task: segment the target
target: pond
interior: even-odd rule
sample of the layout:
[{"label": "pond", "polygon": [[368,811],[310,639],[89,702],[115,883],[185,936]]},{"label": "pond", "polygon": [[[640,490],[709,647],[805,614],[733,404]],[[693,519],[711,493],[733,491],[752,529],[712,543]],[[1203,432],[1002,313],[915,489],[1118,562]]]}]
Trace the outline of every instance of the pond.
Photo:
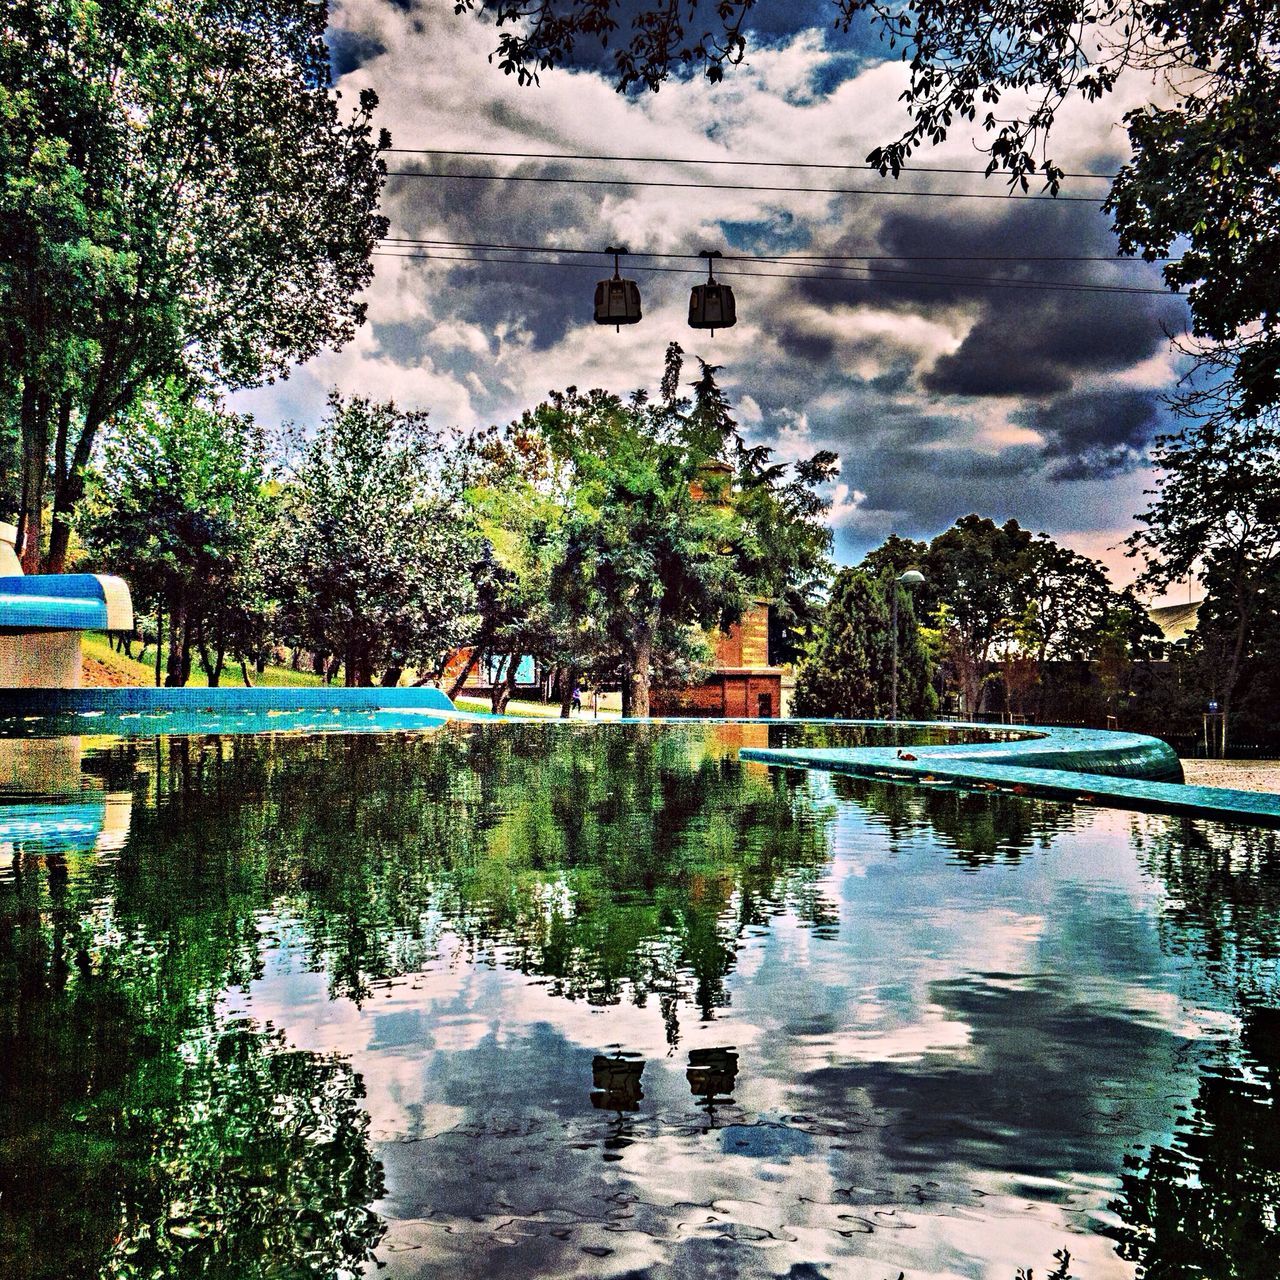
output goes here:
[{"label": "pond", "polygon": [[1275,832],[949,788],[908,787],[741,763],[739,747],[848,741],[850,730],[742,725],[450,724],[427,733],[41,738],[0,745],[0,1276],[638,1277],[954,1278],[1275,1277],[1280,1151],[1275,1102],[1280,1080],[1280,849]]}]

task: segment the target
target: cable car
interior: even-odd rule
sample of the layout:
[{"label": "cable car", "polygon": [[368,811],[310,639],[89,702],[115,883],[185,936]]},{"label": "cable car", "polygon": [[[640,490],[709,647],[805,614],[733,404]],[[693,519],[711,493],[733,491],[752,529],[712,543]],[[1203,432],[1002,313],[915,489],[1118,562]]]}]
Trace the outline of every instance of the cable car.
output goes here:
[{"label": "cable car", "polygon": [[599,281],[596,285],[594,303],[594,317],[597,324],[613,324],[618,332],[621,325],[638,323],[642,317],[640,292],[635,281],[619,277],[618,257],[628,251],[624,248],[615,248],[611,246],[604,252],[613,254],[615,268],[613,278]]},{"label": "cable car", "polygon": [[691,293],[689,308],[689,325],[696,329],[709,329],[713,333],[718,328],[727,328],[736,324],[736,311],[734,295],[730,286],[716,281],[712,273],[712,259],[723,257],[722,252],[702,250],[698,255],[706,258],[708,263],[708,278],[705,284],[694,286]]}]

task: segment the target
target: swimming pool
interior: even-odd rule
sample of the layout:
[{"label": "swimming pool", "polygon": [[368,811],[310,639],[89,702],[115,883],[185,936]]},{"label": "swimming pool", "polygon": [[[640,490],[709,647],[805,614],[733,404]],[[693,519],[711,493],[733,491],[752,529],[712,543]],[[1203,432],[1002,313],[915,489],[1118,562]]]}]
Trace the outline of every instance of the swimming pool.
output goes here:
[{"label": "swimming pool", "polygon": [[[1019,1267],[1091,1280],[1138,1276],[1273,1276],[1280,1161],[1273,1102],[1280,1071],[1280,852],[1275,831],[1015,795],[785,769],[741,759],[740,751],[874,745],[877,732],[759,725],[531,725],[439,722],[407,732],[30,736],[8,740],[0,820],[0,1272],[7,1276],[128,1275],[649,1276],[1014,1277]],[[921,729],[895,739],[908,748],[937,740]]]}]

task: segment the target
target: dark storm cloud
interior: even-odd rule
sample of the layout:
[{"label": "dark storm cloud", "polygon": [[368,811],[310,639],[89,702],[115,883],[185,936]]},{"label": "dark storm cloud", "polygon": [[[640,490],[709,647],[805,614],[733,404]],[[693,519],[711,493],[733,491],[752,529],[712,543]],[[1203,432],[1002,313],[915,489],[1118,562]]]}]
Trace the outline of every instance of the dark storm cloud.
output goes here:
[{"label": "dark storm cloud", "polygon": [[[971,397],[1052,395],[1067,390],[1078,377],[1125,369],[1162,349],[1169,331],[1182,328],[1185,313],[1182,303],[1169,295],[1089,292],[1082,286],[1121,285],[1160,289],[1158,273],[1151,266],[1082,261],[1034,261],[1058,256],[1099,257],[1114,255],[1116,244],[1104,217],[1090,205],[1040,202],[1013,205],[995,217],[961,218],[894,210],[882,225],[881,242],[888,253],[905,255],[895,267],[926,271],[939,278],[930,295],[935,304],[967,296],[980,302],[981,314],[957,350],[942,357],[921,381],[933,393]],[[1006,280],[1014,287],[978,289],[959,282],[949,285],[946,276]],[[1017,255],[1020,261],[996,261]]]},{"label": "dark storm cloud", "polygon": [[[874,59],[886,57],[889,51],[865,17],[859,14],[846,32],[835,27],[836,7],[830,0],[758,0],[746,16],[742,27],[748,43],[746,59],[749,64],[752,51],[786,42],[801,33],[815,29],[823,33],[823,48],[834,55],[815,69],[812,88],[815,96],[827,95]],[[595,73],[611,82],[617,77],[616,51],[628,47],[636,31],[636,19],[657,9],[656,0],[614,0],[609,16],[614,25],[606,34],[607,44],[592,36],[578,39],[564,65],[570,69]],[[700,37],[720,38],[724,25],[716,13],[720,0],[693,0],[692,6],[682,0],[679,6],[685,45],[693,45]],[[669,70],[674,81],[697,79],[704,74],[704,66],[696,61],[685,64],[675,63]],[[405,12],[412,10],[412,0],[393,0]],[[491,23],[487,15],[481,13],[467,19]],[[494,27],[494,47],[500,37]]]},{"label": "dark storm cloud", "polygon": [[1158,397],[1150,391],[1118,388],[1085,392],[1021,411],[1012,417],[1045,436],[1043,455],[1053,463],[1049,475],[1055,481],[1108,478],[1132,469],[1142,462],[1147,446],[1161,424],[1161,410]]},{"label": "dark storm cloud", "polygon": [[1092,1172],[1112,1168],[1129,1130],[1163,1126],[1166,1103],[1152,1082],[1161,1079],[1161,1066],[1184,1046],[1176,1035],[1082,998],[1070,985],[1052,977],[1026,978],[1015,985],[1005,973],[933,983],[930,997],[970,1029],[972,1039],[965,1056],[929,1052],[918,1062],[852,1063],[802,1073],[797,1083],[807,1111],[837,1116],[865,1097],[880,1115],[898,1117],[882,1153],[896,1170],[910,1175],[954,1159],[974,1168],[1006,1169],[1013,1150],[1016,1170],[1029,1175],[1059,1178],[1068,1171]]},{"label": "dark storm cloud", "polygon": [[923,379],[924,388],[937,393],[976,397],[1021,395],[1040,396],[1066,391],[1078,376],[1122,370],[1155,354],[1167,342],[1163,322],[1171,318],[1169,300],[1154,296],[1029,291],[1002,293],[998,299],[984,300],[984,312],[955,352],[942,357]]},{"label": "dark storm cloud", "polygon": [[336,79],[357,69],[367,62],[386,52],[386,48],[375,36],[355,31],[331,27],[326,34],[326,42],[329,48],[332,73]]},{"label": "dark storm cloud", "polygon": [[[564,245],[577,248],[598,241],[602,249],[619,235],[600,216],[598,193],[591,189],[538,184],[410,179],[393,179],[388,199],[393,235],[476,244]],[[450,267],[438,276],[432,299],[439,314],[459,317],[492,333],[500,328],[529,330],[534,351],[544,351],[560,342],[582,308],[577,305],[585,296],[588,305],[596,276],[611,274],[603,256],[598,264],[568,269],[552,265],[521,265],[497,260],[509,256],[494,250],[477,253],[491,260],[482,266]],[[423,265],[435,268],[447,255],[457,256],[464,251],[443,247],[418,249],[436,257]],[[522,166],[519,172],[532,172],[532,166]]]},{"label": "dark storm cloud", "polygon": [[[745,30],[759,43],[775,43],[789,39],[802,32],[813,30],[823,32],[823,49],[859,56],[834,59],[823,66],[838,65],[842,73],[856,62],[858,68],[865,66],[870,58],[888,56],[890,52],[864,14],[858,14],[846,32],[835,27],[837,9],[833,0],[758,0],[746,17]],[[848,78],[857,73],[855,69],[842,76]],[[833,83],[825,92],[831,92],[837,85]]]}]

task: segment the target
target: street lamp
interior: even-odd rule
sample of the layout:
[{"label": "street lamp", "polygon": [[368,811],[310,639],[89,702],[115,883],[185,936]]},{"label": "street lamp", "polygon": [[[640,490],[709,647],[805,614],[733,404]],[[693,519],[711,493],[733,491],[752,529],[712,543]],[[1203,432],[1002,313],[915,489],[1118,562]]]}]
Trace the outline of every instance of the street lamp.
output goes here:
[{"label": "street lamp", "polygon": [[892,592],[891,621],[892,642],[891,721],[897,721],[898,695],[898,597],[897,586],[901,586],[909,591],[913,590],[925,582],[924,575],[915,569],[907,569],[895,579],[895,585]]}]

